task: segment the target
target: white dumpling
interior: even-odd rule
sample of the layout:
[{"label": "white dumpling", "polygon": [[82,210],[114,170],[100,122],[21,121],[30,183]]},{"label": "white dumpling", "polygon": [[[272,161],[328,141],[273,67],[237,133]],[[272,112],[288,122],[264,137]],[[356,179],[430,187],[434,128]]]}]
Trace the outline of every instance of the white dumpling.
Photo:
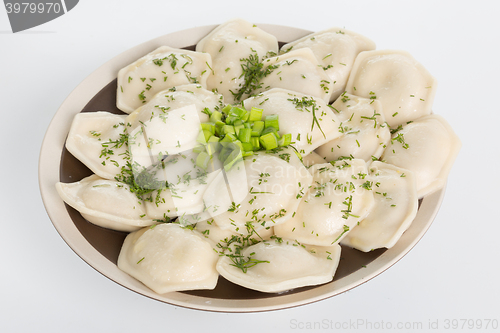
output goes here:
[{"label": "white dumpling", "polygon": [[267,227],[271,227],[289,220],[300,201],[301,194],[305,192],[313,179],[298,157],[293,149],[289,148],[274,152],[259,152],[252,156],[246,157],[239,167],[234,167],[224,173],[219,174],[206,191],[204,198],[205,205],[209,214],[220,228],[225,230],[229,229],[237,233],[245,234],[252,230],[259,231]]},{"label": "white dumpling", "polygon": [[223,95],[227,103],[233,104],[249,96],[245,92],[245,79],[242,67],[251,61],[257,63],[263,58],[270,54],[277,54],[278,50],[278,43],[276,37],[264,31],[256,26],[242,19],[233,19],[217,27],[199,42],[196,47],[196,51],[205,52],[211,55],[212,60],[211,75],[207,81],[207,89],[217,91]]},{"label": "white dumpling", "polygon": [[433,114],[416,120],[409,124],[402,126],[402,129],[393,134],[391,141],[381,157],[383,161],[414,172],[417,185],[417,191],[420,198],[441,189],[445,184],[447,178],[452,166],[461,146],[460,140],[453,130],[444,118],[438,115]]},{"label": "white dumpling", "polygon": [[383,114],[390,127],[396,127],[431,113],[434,98],[437,86],[437,82],[426,69],[407,52],[394,50],[362,51],[356,59],[346,87],[347,93],[367,98],[375,98],[381,102]]},{"label": "white dumpling", "polygon": [[162,46],[120,70],[118,74],[117,85],[117,107],[121,110],[129,114],[150,100],[158,92],[177,86],[194,83],[199,84],[206,89],[206,81],[210,74],[211,58],[209,54],[181,49],[172,48],[167,46]]},{"label": "white dumpling", "polygon": [[209,116],[203,111],[207,108],[211,110],[220,110],[224,103],[222,96],[206,89],[197,84],[189,84],[187,85],[177,86],[173,88],[158,92],[151,100],[128,116],[127,120],[131,125],[129,130],[133,130],[145,123],[149,121],[154,117],[160,117],[162,120],[168,117],[168,112],[187,106],[194,105],[197,111],[200,122],[208,122]]},{"label": "white dumpling", "polygon": [[206,190],[209,185],[222,170],[218,170],[211,172],[207,172],[199,168],[196,164],[196,160],[197,154],[191,151],[181,154],[169,156],[162,161],[161,166],[156,175],[158,180],[164,181],[168,184],[168,188],[164,188],[154,191],[146,198],[144,198],[146,209],[148,216],[157,219],[161,219],[166,216],[170,218],[178,216],[189,215],[201,213],[204,209],[203,197]]},{"label": "white dumpling", "polygon": [[333,83],[319,64],[312,51],[308,48],[293,50],[285,54],[265,59],[263,63],[266,74],[260,81],[260,88],[255,90],[255,93],[260,93],[273,88],[281,88],[312,96],[322,100],[326,103],[328,103],[332,94]]},{"label": "white dumpling", "polygon": [[72,183],[65,183],[57,182],[56,188],[61,198],[70,206],[79,211],[86,220],[94,224],[102,227],[120,231],[135,231],[142,227],[151,225],[155,222],[147,216],[146,211],[141,199],[131,192],[128,185],[111,180],[106,180],[94,175],[92,175],[78,182]]},{"label": "white dumpling", "polygon": [[258,95],[247,99],[243,102],[246,109],[250,110],[253,107],[259,108],[263,109],[263,116],[274,114],[279,115],[279,135],[291,133],[293,145],[300,153],[306,155],[321,145],[342,135],[338,130],[340,123],[335,114],[322,99],[296,92],[279,88],[275,88]]},{"label": "white dumpling", "polygon": [[198,85],[183,85],[157,94],[150,102],[139,108],[127,117],[127,122],[131,124],[127,129],[130,135],[129,147],[132,164],[147,168],[161,161],[165,156],[183,153],[197,146],[197,139],[201,123],[208,121],[207,108],[211,110],[218,110],[222,105],[222,96],[209,91]]},{"label": "white dumpling", "polygon": [[141,172],[146,168],[154,168],[154,166],[160,166],[161,161],[167,156],[172,156],[182,154],[186,154],[197,145],[197,137],[199,133],[200,125],[200,120],[196,109],[194,105],[191,105],[175,109],[163,114],[155,115],[145,122],[141,122],[141,126],[131,130],[128,143],[129,147],[131,163]]},{"label": "white dumpling", "polygon": [[113,179],[120,171],[122,167],[126,164],[127,150],[127,146],[125,143],[127,137],[125,121],[126,115],[118,115],[102,111],[97,112],[91,112],[79,113],[74,117],[66,142],[66,147],[69,152],[89,168],[92,172],[105,179]]},{"label": "white dumpling", "polygon": [[412,172],[383,162],[375,161],[369,167],[369,175],[368,179],[372,182],[371,187],[374,194],[375,204],[369,215],[350,231],[340,243],[349,246],[364,252],[368,252],[374,249],[381,248],[392,248],[411,224],[417,213],[418,207],[418,199],[415,180]]},{"label": "white dumpling", "polygon": [[332,281],[339,262],[341,249],[338,244],[326,247],[312,246],[303,246],[295,241],[286,239],[273,240],[262,242],[241,249],[238,256],[231,255],[227,256],[221,256],[216,267],[221,276],[234,283],[247,288],[263,292],[276,293],[300,287],[320,284]]},{"label": "white dumpling", "polygon": [[157,293],[162,294],[175,291],[202,289],[214,289],[218,279],[218,274],[215,268],[219,255],[212,249],[212,245],[197,233],[173,223],[167,223],[145,228],[127,235],[118,258],[118,267],[125,272],[138,280]]},{"label": "white dumpling", "polygon": [[338,161],[334,163],[315,164],[309,170],[314,178],[309,190],[303,197],[293,217],[285,223],[275,226],[275,234],[280,237],[294,239],[301,243],[322,246],[329,246],[337,243],[360,221],[367,216],[374,204],[373,192],[366,188],[369,181],[366,178],[368,171],[365,161],[359,159]]},{"label": "white dumpling", "polygon": [[310,34],[290,43],[285,44],[281,47],[282,52],[304,48],[310,48],[316,57],[320,65],[333,83],[332,93],[330,101],[334,101],[344,92],[349,75],[356,57],[361,51],[375,50],[375,43],[369,39],[357,33],[337,27],[332,28]]},{"label": "white dumpling", "polygon": [[391,137],[390,131],[382,112],[382,108],[380,102],[375,100],[360,97],[348,94],[344,94],[331,105],[340,122],[339,131],[344,135],[328,142],[316,149],[317,153],[328,161],[336,160],[342,157],[350,157],[358,159],[362,159],[368,162],[379,158],[383,152]]}]

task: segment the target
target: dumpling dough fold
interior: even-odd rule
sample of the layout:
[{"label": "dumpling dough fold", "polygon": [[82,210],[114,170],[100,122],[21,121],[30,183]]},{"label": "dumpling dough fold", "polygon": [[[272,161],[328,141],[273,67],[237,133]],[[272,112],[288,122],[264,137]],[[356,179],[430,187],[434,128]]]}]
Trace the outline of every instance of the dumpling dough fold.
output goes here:
[{"label": "dumpling dough fold", "polygon": [[214,289],[218,279],[218,274],[215,268],[218,256],[213,250],[211,244],[197,233],[173,223],[167,223],[145,228],[128,235],[125,240],[118,258],[118,267],[122,270],[138,280],[157,293],[162,294],[175,291],[202,289]]}]

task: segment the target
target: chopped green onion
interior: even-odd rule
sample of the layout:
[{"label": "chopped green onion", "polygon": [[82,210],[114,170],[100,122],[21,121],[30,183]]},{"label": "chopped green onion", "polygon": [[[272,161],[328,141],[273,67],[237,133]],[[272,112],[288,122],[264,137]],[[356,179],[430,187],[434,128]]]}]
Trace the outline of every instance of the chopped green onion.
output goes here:
[{"label": "chopped green onion", "polygon": [[256,137],[260,136],[263,130],[264,130],[265,124],[263,121],[255,121],[253,124],[251,135],[255,137]]},{"label": "chopped green onion", "polygon": [[201,126],[202,130],[207,130],[211,132],[209,133],[215,134],[215,123],[209,122],[205,123],[202,123]]},{"label": "chopped green onion", "polygon": [[218,111],[214,111],[210,116],[210,121],[214,123],[218,122],[216,121],[221,121],[222,119],[222,113]]},{"label": "chopped green onion", "polygon": [[287,146],[291,144],[291,142],[292,138],[290,133],[283,135],[279,140],[279,146]]},{"label": "chopped green onion", "polygon": [[211,157],[210,155],[209,155],[205,152],[200,152],[196,159],[196,165],[201,168],[205,170],[206,170],[210,161]]},{"label": "chopped green onion", "polygon": [[261,121],[262,119],[263,109],[255,108],[257,107],[252,107],[250,113],[248,120],[249,121]]},{"label": "chopped green onion", "polygon": [[274,149],[278,147],[278,140],[276,136],[273,132],[271,132],[260,136],[260,138],[259,139],[262,146],[267,150],[269,150]]},{"label": "chopped green onion", "polygon": [[274,128],[278,131],[279,129],[279,119],[278,115],[269,115],[265,117],[265,128],[273,127]]},{"label": "chopped green onion", "polygon": [[238,135],[238,139],[242,142],[247,143],[251,142],[250,141],[252,130],[248,128],[241,128],[239,131]]}]

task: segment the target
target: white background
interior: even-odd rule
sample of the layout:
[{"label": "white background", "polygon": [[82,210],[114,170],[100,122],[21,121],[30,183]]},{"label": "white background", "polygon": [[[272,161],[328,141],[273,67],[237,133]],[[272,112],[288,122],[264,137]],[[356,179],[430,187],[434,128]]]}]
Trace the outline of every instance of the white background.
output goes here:
[{"label": "white background", "polygon": [[[500,320],[499,254],[498,243],[499,235],[500,179],[498,175],[500,119],[499,1],[355,1],[309,0],[301,2],[271,1],[168,1],[82,0],[74,9],[56,20],[20,33],[12,34],[5,10],[0,8],[1,181],[0,280],[0,332],[11,332],[201,332],[306,331],[308,323],[319,322],[323,325],[314,331],[335,331],[335,325],[363,321],[372,323],[374,329],[386,323],[408,325],[421,321],[423,330],[405,329],[401,331],[426,331],[430,320],[444,330],[446,319]],[[196,26],[219,24],[236,16],[255,23],[272,23],[316,31],[337,26],[358,32],[375,41],[378,49],[400,49],[408,51],[438,79],[439,85],[434,107],[435,112],[445,117],[462,140],[463,146],[450,175],[445,199],[438,215],[428,232],[412,251],[393,267],[367,283],[336,297],[298,308],[255,314],[223,314],[189,310],[154,301],[119,286],[90,267],[69,248],[56,231],[46,213],[39,194],[37,161],[45,130],[62,101],[83,79],[105,62],[131,47],[164,34]],[[346,331],[370,331],[364,326],[352,327]]]}]

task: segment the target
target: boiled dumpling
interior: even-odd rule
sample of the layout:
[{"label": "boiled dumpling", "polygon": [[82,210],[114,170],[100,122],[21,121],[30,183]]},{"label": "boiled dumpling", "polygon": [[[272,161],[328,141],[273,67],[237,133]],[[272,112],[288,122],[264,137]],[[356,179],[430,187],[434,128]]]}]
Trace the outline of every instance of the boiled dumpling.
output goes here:
[{"label": "boiled dumpling", "polygon": [[166,46],[162,46],[141,58],[119,71],[117,85],[117,107],[121,110],[129,114],[149,101],[158,92],[177,86],[193,83],[199,84],[206,89],[206,79],[210,74],[211,58],[209,54],[174,48]]},{"label": "boiled dumpling", "polygon": [[168,156],[162,162],[157,174],[157,179],[168,183],[168,188],[159,189],[151,193],[145,200],[146,210],[149,216],[159,220],[166,216],[170,218],[178,216],[189,215],[201,213],[204,209],[203,197],[206,190],[209,185],[221,171],[220,169],[210,172],[200,169],[196,164],[196,159],[198,154],[191,152]]},{"label": "boiled dumpling", "polygon": [[127,235],[118,258],[118,267],[122,270],[138,280],[157,293],[161,294],[176,291],[200,289],[214,289],[218,279],[218,274],[215,268],[219,256],[212,248],[211,244],[197,233],[173,223],[167,223],[145,228]]},{"label": "boiled dumpling", "polygon": [[300,201],[301,195],[305,192],[313,179],[298,157],[293,149],[288,148],[275,152],[259,152],[252,156],[247,157],[239,166],[233,167],[224,173],[220,173],[205,192],[204,201],[208,212],[218,226],[225,230],[229,229],[237,233],[245,234],[254,230],[258,231],[268,227],[275,226],[290,219]]},{"label": "boiled dumpling", "polygon": [[94,175],[92,175],[78,182],[72,183],[57,183],[56,188],[61,198],[69,205],[81,213],[84,218],[92,223],[102,227],[120,231],[135,231],[142,227],[152,225],[154,222],[146,213],[142,200],[138,198],[135,194],[131,192],[128,185],[111,180],[106,180]]},{"label": "boiled dumpling", "polygon": [[344,135],[328,142],[316,149],[317,153],[328,161],[336,160],[343,157],[359,158],[368,162],[379,158],[384,150],[390,139],[391,135],[382,112],[382,108],[380,102],[372,99],[368,99],[348,94],[344,94],[332,104],[332,108],[335,112],[340,122],[339,131]]},{"label": "boiled dumpling", "polygon": [[332,94],[333,83],[323,69],[322,69],[312,51],[308,48],[304,48],[291,51],[285,54],[265,59],[263,63],[266,73],[260,81],[260,88],[255,90],[255,94],[274,88],[281,88],[312,96],[318,99],[322,99],[326,103],[328,103]]},{"label": "boiled dumpling", "polygon": [[197,137],[199,133],[200,123],[208,121],[207,109],[212,110],[218,110],[222,105],[222,96],[209,91],[198,85],[183,85],[170,90],[160,92],[148,103],[135,111],[127,117],[127,122],[131,124],[128,130],[130,134],[129,147],[132,161],[145,168],[160,162],[165,156],[179,154],[194,148],[197,144]]},{"label": "boiled dumpling", "polygon": [[198,114],[199,122],[206,122],[210,119],[205,111],[206,107],[210,110],[218,110],[222,108],[223,104],[223,97],[220,95],[208,90],[197,84],[188,84],[159,92],[147,103],[143,106],[139,108],[127,117],[127,121],[131,124],[130,130],[133,130],[145,123],[149,121],[154,117],[159,117],[162,121],[168,119],[168,112],[187,106],[194,105]]},{"label": "boiled dumpling", "polygon": [[296,92],[279,88],[275,88],[251,98],[247,99],[243,102],[246,109],[250,109],[254,107],[263,109],[263,116],[277,114],[279,117],[279,134],[291,134],[294,147],[302,154],[306,155],[316,148],[323,144],[342,135],[338,130],[340,123],[335,114],[322,99]]},{"label": "boiled dumpling", "polygon": [[126,115],[118,115],[107,112],[99,111],[101,112],[91,112],[79,113],[74,117],[66,142],[66,147],[69,152],[89,168],[93,172],[103,178],[108,179],[113,179],[120,172],[122,167],[126,164],[127,155],[128,151],[126,142],[128,141],[126,121],[125,122]]},{"label": "boiled dumpling", "polygon": [[385,162],[413,171],[416,179],[418,196],[423,197],[443,187],[445,183],[454,161],[461,147],[461,143],[459,139],[452,129],[443,117],[436,115],[430,115],[421,118],[409,124],[402,126],[402,129],[393,134],[391,141],[381,158]]},{"label": "boiled dumpling", "polygon": [[347,93],[367,98],[375,98],[381,102],[385,119],[391,128],[401,125],[431,113],[434,98],[437,86],[437,82],[431,74],[407,52],[391,50],[362,51],[356,59],[346,87]]},{"label": "boiled dumpling", "polygon": [[207,81],[207,85],[208,89],[217,91],[224,96],[226,102],[232,104],[248,97],[247,88],[245,84],[245,74],[243,67],[259,63],[262,59],[270,54],[277,54],[278,50],[278,43],[276,37],[264,31],[256,26],[242,19],[233,19],[217,27],[199,42],[196,47],[196,51],[205,52],[211,55],[212,59],[211,75]]},{"label": "boiled dumpling", "polygon": [[341,249],[339,245],[327,246],[303,246],[295,241],[287,239],[276,238],[239,249],[238,253],[221,256],[216,266],[218,271],[223,277],[232,282],[250,289],[271,293],[281,292],[295,288],[326,283],[332,281],[339,262]]},{"label": "boiled dumpling", "polygon": [[337,27],[333,27],[326,30],[310,34],[290,43],[285,44],[281,47],[282,52],[286,52],[303,48],[310,48],[313,52],[322,68],[333,83],[332,93],[330,101],[334,101],[344,92],[349,75],[356,57],[361,51],[375,50],[375,43],[360,34]]},{"label": "boiled dumpling", "polygon": [[373,192],[367,188],[369,182],[366,178],[368,171],[365,161],[358,159],[352,160],[343,160],[333,163],[315,164],[309,170],[313,175],[313,181],[308,192],[304,194],[301,201],[291,219],[282,224],[275,226],[275,234],[280,237],[294,239],[301,243],[320,246],[329,246],[337,243],[360,221],[367,216],[374,204]]},{"label": "boiled dumpling", "polygon": [[418,199],[415,180],[412,172],[383,162],[375,161],[369,165],[369,174],[370,186],[374,194],[375,204],[368,216],[364,219],[347,234],[341,243],[357,249],[366,252],[379,248],[391,248],[399,240],[403,233],[410,225],[417,214],[418,206]]}]

